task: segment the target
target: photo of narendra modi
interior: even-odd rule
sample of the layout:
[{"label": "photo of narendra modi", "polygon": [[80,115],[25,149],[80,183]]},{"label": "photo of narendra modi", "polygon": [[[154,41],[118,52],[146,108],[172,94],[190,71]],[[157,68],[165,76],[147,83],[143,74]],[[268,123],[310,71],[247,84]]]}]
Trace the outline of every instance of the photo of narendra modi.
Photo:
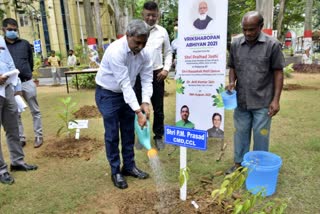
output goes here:
[{"label": "photo of narendra modi", "polygon": [[[212,25],[213,21],[213,20],[212,16],[207,15],[212,13],[212,11],[211,6],[209,10],[209,6],[207,2],[207,1],[200,0],[196,8],[197,8],[198,12],[197,18],[194,20],[193,25],[196,29],[200,30],[204,30],[208,28]],[[212,7],[213,9],[213,6]]]}]

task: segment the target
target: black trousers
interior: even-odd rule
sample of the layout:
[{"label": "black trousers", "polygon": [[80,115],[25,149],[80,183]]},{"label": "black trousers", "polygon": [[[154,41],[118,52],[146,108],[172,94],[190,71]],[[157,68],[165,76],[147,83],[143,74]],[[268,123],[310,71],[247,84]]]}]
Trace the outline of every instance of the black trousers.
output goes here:
[{"label": "black trousers", "polygon": [[[153,107],[154,115],[153,128],[154,136],[155,134],[154,139],[161,139],[164,133],[164,101],[163,103],[164,97],[164,89],[165,83],[164,85],[164,80],[160,81],[157,80],[157,74],[162,71],[162,69],[158,69],[153,71],[153,94],[151,98],[151,102]],[[142,100],[142,93],[141,80],[139,75],[138,74],[134,88],[139,104],[141,104]]]}]

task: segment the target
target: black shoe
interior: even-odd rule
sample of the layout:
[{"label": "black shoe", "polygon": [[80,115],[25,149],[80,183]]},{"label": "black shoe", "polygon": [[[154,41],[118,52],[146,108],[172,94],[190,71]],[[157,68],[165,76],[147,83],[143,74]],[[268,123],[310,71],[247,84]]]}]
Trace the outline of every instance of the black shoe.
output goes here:
[{"label": "black shoe", "polygon": [[242,166],[238,164],[236,164],[234,165],[225,172],[225,176],[226,175],[230,174],[234,172],[240,167]]},{"label": "black shoe", "polygon": [[145,172],[142,171],[136,167],[134,167],[130,170],[128,170],[122,169],[122,174],[125,176],[130,176],[141,179],[145,179],[149,177],[149,174]]},{"label": "black shoe", "polygon": [[0,181],[1,183],[10,185],[14,183],[14,178],[12,177],[11,176],[8,172],[4,172],[6,173],[0,174]]},{"label": "black shoe", "polygon": [[10,170],[13,171],[26,171],[37,170],[38,167],[35,165],[30,165],[26,163],[22,163],[24,164],[14,165],[10,165]]},{"label": "black shoe", "polygon": [[24,141],[20,140],[20,143],[23,148],[26,144],[26,141]]},{"label": "black shoe", "polygon": [[124,189],[128,187],[127,183],[125,179],[122,174],[118,173],[116,174],[111,176],[111,178],[115,186],[121,189]]},{"label": "black shoe", "polygon": [[164,144],[163,139],[160,138],[156,138],[154,139],[155,145],[158,151],[163,150],[165,147],[165,142]]},{"label": "black shoe", "polygon": [[34,146],[34,148],[40,148],[38,147],[42,146],[43,142],[43,137],[35,137]]}]

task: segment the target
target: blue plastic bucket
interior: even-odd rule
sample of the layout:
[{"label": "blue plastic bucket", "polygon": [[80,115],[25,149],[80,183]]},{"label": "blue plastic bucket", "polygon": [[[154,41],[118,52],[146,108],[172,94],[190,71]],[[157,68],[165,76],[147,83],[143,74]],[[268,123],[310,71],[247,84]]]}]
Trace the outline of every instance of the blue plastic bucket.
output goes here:
[{"label": "blue plastic bucket", "polygon": [[230,91],[226,90],[227,91],[223,91],[221,94],[224,105],[224,108],[227,110],[232,110],[236,108],[237,106],[237,95],[236,97],[237,92],[234,90]]},{"label": "blue plastic bucket", "polygon": [[263,195],[265,196],[269,196],[275,193],[276,189],[277,181],[279,170],[282,164],[282,160],[279,156],[269,152],[263,151],[252,151],[245,154],[243,161],[241,165],[248,168],[248,176],[246,180],[246,189],[252,193],[255,194],[261,191],[265,191]]}]

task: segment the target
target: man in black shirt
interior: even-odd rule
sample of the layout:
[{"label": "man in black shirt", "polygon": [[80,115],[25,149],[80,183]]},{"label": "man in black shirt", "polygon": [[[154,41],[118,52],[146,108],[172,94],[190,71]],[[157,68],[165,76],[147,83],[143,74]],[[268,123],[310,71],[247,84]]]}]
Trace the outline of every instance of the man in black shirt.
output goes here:
[{"label": "man in black shirt", "polygon": [[[36,86],[32,80],[33,62],[33,55],[31,47],[28,41],[25,40],[18,37],[18,25],[16,20],[11,18],[7,18],[3,20],[2,25],[6,43],[10,53],[14,61],[16,67],[20,72],[19,77],[22,83],[22,93],[24,98],[28,104],[33,118],[33,123],[35,136],[34,147],[36,148],[40,147],[43,143],[42,124],[41,119],[41,115],[37,99]],[[20,139],[23,146],[25,143],[25,138],[23,132],[23,128],[20,117],[19,129]]]}]

